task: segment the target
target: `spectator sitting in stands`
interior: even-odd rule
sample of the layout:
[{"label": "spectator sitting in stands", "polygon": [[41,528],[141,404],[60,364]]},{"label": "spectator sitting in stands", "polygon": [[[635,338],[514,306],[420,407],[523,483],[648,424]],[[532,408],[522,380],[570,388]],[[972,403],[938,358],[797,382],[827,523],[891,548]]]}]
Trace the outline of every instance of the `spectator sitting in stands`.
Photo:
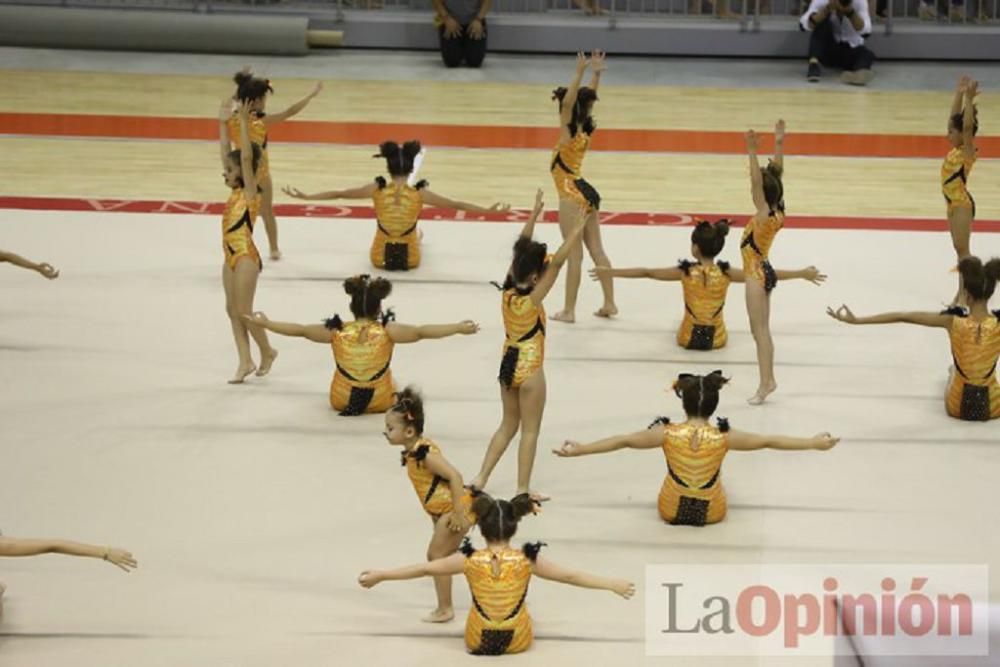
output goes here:
[{"label": "spectator sitting in stands", "polygon": [[807,79],[811,82],[819,81],[821,74],[820,65],[842,68],[841,81],[853,85],[866,85],[875,76],[871,68],[876,55],[864,45],[864,38],[870,34],[872,27],[867,0],[812,0],[809,7],[799,20],[801,29],[811,31],[809,46]]},{"label": "spectator sitting in stands", "polygon": [[480,67],[486,55],[487,39],[486,17],[492,0],[432,0],[437,15],[435,21],[438,27],[442,59],[447,67],[452,68],[460,66],[464,59],[466,66],[476,68]]}]

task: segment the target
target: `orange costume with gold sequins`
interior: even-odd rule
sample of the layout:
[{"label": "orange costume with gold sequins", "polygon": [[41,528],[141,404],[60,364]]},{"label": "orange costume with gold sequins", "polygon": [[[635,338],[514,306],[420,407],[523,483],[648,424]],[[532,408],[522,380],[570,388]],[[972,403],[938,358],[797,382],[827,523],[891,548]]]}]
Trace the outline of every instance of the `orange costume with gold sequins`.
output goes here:
[{"label": "orange costume with gold sequins", "polygon": [[[248,135],[251,143],[257,145],[261,150],[260,160],[255,174],[258,183],[263,183],[270,178],[269,167],[267,127],[263,119],[263,115],[253,112],[250,118],[250,125],[248,129]],[[227,120],[227,125],[230,141],[234,146],[239,147],[241,143],[240,132],[240,122],[239,115],[235,113]]]},{"label": "orange costume with gold sequins", "polygon": [[1000,385],[997,380],[996,369],[1000,352],[1000,309],[991,315],[978,321],[966,316],[954,316],[948,332],[954,361],[954,371],[946,393],[946,408],[949,415],[963,420],[984,421],[1000,417]]},{"label": "orange costume with gold sequins", "polygon": [[728,337],[723,315],[726,296],[731,280],[728,274],[729,264],[725,262],[707,265],[685,261],[680,264],[683,275],[681,280],[683,289],[685,308],[684,318],[677,334],[677,344],[688,349],[705,350],[717,349],[726,345]]},{"label": "orange costume with gold sequins", "polygon": [[543,367],[545,346],[546,313],[542,304],[535,306],[529,294],[522,294],[515,287],[503,291],[501,304],[505,331],[505,339],[499,376],[501,383],[510,388],[517,388]]},{"label": "orange costume with gold sequins", "polygon": [[770,211],[765,219],[755,214],[748,222],[743,233],[740,246],[744,272],[747,278],[756,280],[764,285],[765,289],[769,292],[773,289],[777,282],[777,276],[768,259],[769,251],[778,232],[782,229],[785,219],[784,211]]},{"label": "orange costume with gold sequins", "polygon": [[258,268],[262,268],[261,258],[253,240],[253,226],[258,214],[260,206],[260,194],[256,195],[248,205],[243,188],[234,188],[231,193],[225,205],[222,222],[222,244],[226,263],[231,270],[235,270],[238,261],[244,257],[248,257],[257,264]]},{"label": "orange costume with gold sequins", "polygon": [[336,368],[330,388],[330,405],[345,415],[386,412],[394,403],[393,396],[395,390],[390,366],[394,345],[383,323],[369,320],[358,320],[336,326],[339,321],[337,317],[330,337]]},{"label": "orange costume with gold sequins", "polygon": [[529,648],[533,638],[532,625],[525,601],[532,572],[532,560],[526,553],[528,546],[523,550],[515,550],[508,546],[498,551],[487,549],[475,551],[467,543],[462,546],[467,558],[463,569],[471,590],[473,604],[466,621],[465,640],[469,652],[480,655],[497,655],[521,652]]},{"label": "orange costume with gold sequins", "polygon": [[406,270],[418,268],[421,258],[420,240],[416,229],[423,206],[423,200],[420,190],[427,184],[423,181],[417,183],[416,188],[404,183],[387,182],[384,178],[380,177],[375,180],[378,186],[372,196],[377,223],[376,233],[370,251],[370,260],[375,267],[390,270]]},{"label": "orange costume with gold sequins", "polygon": [[550,166],[550,171],[560,199],[570,199],[588,211],[598,210],[600,203],[600,197],[596,190],[581,176],[582,163],[590,144],[590,135],[581,128],[564,144],[556,146],[553,151]]},{"label": "orange costume with gold sequins", "polygon": [[[408,476],[425,511],[432,517],[438,517],[452,512],[454,507],[451,490],[447,481],[427,469],[424,461],[428,454],[441,455],[439,447],[429,439],[421,438],[410,452],[403,452],[403,462],[407,469]],[[465,492],[459,502],[466,519],[471,526],[475,521],[475,516],[471,513],[472,493]]]},{"label": "orange costume with gold sequins", "polygon": [[967,181],[977,157],[967,158],[962,147],[951,148],[943,163],[941,171],[942,193],[947,204],[949,214],[955,207],[970,208],[975,216],[975,203],[967,188]]},{"label": "orange costume with gold sequins", "polygon": [[720,521],[724,518],[727,509],[726,496],[720,480],[721,466],[728,449],[728,424],[720,419],[720,427],[704,424],[699,425],[690,423],[666,424],[662,447],[669,471],[662,485],[658,500],[658,511],[663,520],[676,525],[692,525],[699,526]]}]

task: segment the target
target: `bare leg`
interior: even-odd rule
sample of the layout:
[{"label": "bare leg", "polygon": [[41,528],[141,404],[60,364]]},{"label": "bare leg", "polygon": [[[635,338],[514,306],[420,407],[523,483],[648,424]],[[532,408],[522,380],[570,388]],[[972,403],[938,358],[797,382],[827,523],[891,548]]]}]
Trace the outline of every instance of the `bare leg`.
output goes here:
[{"label": "bare leg", "polygon": [[769,394],[777,388],[773,367],[774,359],[774,346],[769,326],[770,298],[764,287],[759,281],[747,278],[746,287],[746,302],[751,331],[756,344],[759,370],[759,385],[755,395],[747,401],[752,405],[758,405],[764,402]]},{"label": "bare leg", "polygon": [[[237,283],[236,270],[231,270],[225,262],[222,269],[223,283],[226,300],[226,310],[230,320],[239,359],[239,364],[236,372],[229,383],[234,384],[242,383],[247,375],[255,370],[250,351],[247,327],[240,318],[239,301],[237,294]],[[238,270],[240,264],[249,263],[241,260],[237,265]]]},{"label": "bare leg", "polygon": [[[551,319],[569,323],[575,322],[575,308],[582,275],[583,241],[576,244],[571,250],[567,260],[565,275],[566,279],[564,308],[552,316]],[[579,209],[577,203],[568,199],[560,199],[559,219],[560,229],[564,239],[568,237],[578,219]]]},{"label": "bare leg", "polygon": [[[259,275],[259,268],[251,259],[241,259],[238,263],[235,270],[236,290],[236,308],[240,314],[252,314],[256,288]],[[247,330],[253,338],[259,349],[260,357],[260,366],[257,370],[256,376],[264,376],[268,374],[277,356],[277,351],[270,345],[266,330],[262,327],[248,326]]]},{"label": "bare leg", "polygon": [[[448,527],[448,515],[443,515],[436,520],[431,541],[428,547],[427,556],[428,562],[449,556],[457,550],[466,532],[458,533],[451,531]],[[437,596],[437,608],[424,618],[424,622],[441,623],[454,619],[454,612],[452,598],[452,576],[439,576],[433,578]]]},{"label": "bare leg", "polygon": [[269,174],[268,176],[261,184],[261,216],[264,221],[266,234],[268,238],[270,259],[273,260],[281,260],[281,254],[278,244],[278,237],[277,222],[273,210],[273,183]]},{"label": "bare leg", "polygon": [[495,467],[519,429],[521,419],[518,398],[519,389],[511,389],[504,387],[501,383],[500,387],[503,410],[502,422],[492,437],[479,473],[468,485],[483,491]]},{"label": "bare leg", "polygon": [[520,388],[519,400],[522,426],[518,455],[518,471],[517,494],[524,493],[532,494],[537,500],[548,500],[549,498],[542,494],[533,493],[531,487],[531,477],[536,455],[538,438],[546,400],[546,382],[544,370],[539,370],[536,374],[529,378]]},{"label": "bare leg", "polygon": [[[973,221],[971,208],[955,207],[948,212],[949,225],[954,247],[959,262],[971,254],[970,247],[972,221]],[[959,287],[951,305],[964,305],[964,289],[961,274],[959,274]]]},{"label": "bare leg", "polygon": [[[598,211],[594,211],[588,215],[583,234],[583,241],[591,258],[596,266],[612,266],[604,250],[600,230]],[[599,317],[610,317],[619,313],[614,301],[614,282],[612,276],[602,275],[600,281],[604,299],[604,305],[593,314]]]}]

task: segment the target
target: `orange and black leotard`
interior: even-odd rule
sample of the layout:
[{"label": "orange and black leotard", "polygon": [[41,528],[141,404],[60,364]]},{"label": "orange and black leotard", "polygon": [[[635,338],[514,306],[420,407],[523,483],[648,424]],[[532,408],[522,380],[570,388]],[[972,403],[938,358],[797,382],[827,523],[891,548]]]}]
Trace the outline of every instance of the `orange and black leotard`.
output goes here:
[{"label": "orange and black leotard", "polygon": [[570,128],[571,137],[569,141],[554,148],[550,165],[550,171],[560,199],[570,199],[589,211],[598,210],[600,206],[600,194],[581,175],[582,162],[589,147],[591,135],[585,128],[574,128]]},{"label": "orange and black leotard", "polygon": [[375,267],[390,270],[407,270],[419,267],[421,256],[420,240],[417,232],[417,225],[423,205],[421,190],[427,185],[426,181],[419,181],[414,188],[405,183],[388,182],[382,177],[376,178],[377,187],[372,196],[377,223],[376,233],[370,251],[370,260]]},{"label": "orange and black leotard", "polygon": [[784,210],[770,210],[765,218],[755,214],[748,222],[745,228],[740,245],[744,271],[748,279],[756,280],[764,285],[766,291],[770,292],[776,286],[777,276],[768,259],[769,251],[776,235],[784,225],[785,217]]},{"label": "orange and black leotard", "polygon": [[996,370],[1000,351],[1000,310],[981,320],[975,320],[960,309],[950,311],[954,316],[949,331],[954,364],[954,370],[946,395],[946,408],[949,415],[963,420],[982,421],[1000,418],[1000,385],[997,380]]},{"label": "orange and black leotard", "polygon": [[[411,450],[402,452],[402,463],[407,469],[407,474],[424,509],[430,516],[437,517],[450,513],[454,507],[451,491],[447,481],[430,471],[424,462],[428,454],[442,454],[437,445],[429,439],[421,438]],[[460,505],[465,514],[466,519],[471,525],[476,519],[471,511],[472,494],[466,492],[460,500]]]},{"label": "orange and black leotard", "polygon": [[542,543],[526,544],[521,551],[507,547],[499,551],[488,549],[474,550],[467,539],[461,547],[467,557],[464,570],[470,589],[473,604],[467,619],[465,634],[466,646],[470,653],[478,655],[497,655],[521,652],[529,648],[533,638],[532,625],[525,601],[532,572],[532,566]]},{"label": "orange and black leotard", "polygon": [[325,323],[331,331],[331,342],[336,368],[330,387],[330,405],[345,416],[369,413],[385,413],[393,404],[394,385],[390,366],[394,344],[385,328],[388,317],[381,321],[361,320],[346,323],[336,316]]},{"label": "orange and black leotard", "polygon": [[237,263],[244,257],[249,258],[262,269],[261,258],[253,240],[253,226],[260,208],[260,194],[256,195],[248,206],[243,188],[233,188],[225,206],[222,223],[222,242],[225,260],[230,270],[235,270]]},{"label": "orange and black leotard", "polygon": [[700,526],[720,521],[724,518],[727,508],[725,493],[720,480],[721,466],[728,449],[728,422],[723,419],[718,420],[719,425],[683,423],[671,424],[664,417],[657,423],[664,423],[663,451],[666,459],[668,470],[660,491],[658,501],[659,514],[663,520],[675,525],[689,525]]},{"label": "orange and black leotard", "polygon": [[951,148],[944,161],[941,170],[942,193],[947,204],[948,212],[957,207],[971,208],[973,216],[975,215],[975,203],[967,188],[967,182],[976,159],[975,153],[971,158],[967,158],[962,147]]},{"label": "orange and black leotard", "polygon": [[511,287],[502,292],[502,313],[505,331],[505,339],[500,368],[498,377],[501,383],[508,388],[517,388],[542,368],[544,360],[546,324],[546,315],[543,304],[534,305],[529,293],[523,293],[516,287]]},{"label": "orange and black leotard", "polygon": [[[248,129],[248,135],[251,143],[257,145],[261,151],[260,160],[256,172],[257,183],[263,183],[270,178],[269,168],[267,127],[263,119],[264,113],[252,112],[250,118],[250,125]],[[238,148],[241,142],[240,133],[240,121],[238,113],[234,113],[227,122],[227,127],[231,143]]]},{"label": "orange and black leotard", "polygon": [[680,346],[695,350],[709,350],[724,347],[727,342],[727,334],[723,314],[726,297],[731,280],[728,274],[729,264],[721,261],[715,264],[709,265],[684,260],[678,266],[684,272],[681,280],[684,294],[685,311],[684,318],[677,335],[677,341]]}]

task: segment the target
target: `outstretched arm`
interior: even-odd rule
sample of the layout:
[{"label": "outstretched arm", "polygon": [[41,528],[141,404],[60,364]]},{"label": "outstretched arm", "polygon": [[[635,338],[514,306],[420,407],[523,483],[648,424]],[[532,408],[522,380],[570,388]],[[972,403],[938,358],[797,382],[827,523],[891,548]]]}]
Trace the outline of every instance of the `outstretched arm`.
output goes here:
[{"label": "outstretched arm", "polygon": [[0,251],[0,262],[6,262],[22,268],[33,270],[49,279],[53,279],[59,276],[59,271],[47,263],[36,263],[11,252]]},{"label": "outstretched arm", "polygon": [[521,231],[520,236],[529,239],[533,237],[534,228],[538,218],[544,209],[543,192],[540,187],[536,192],[536,196],[534,206],[531,214]]},{"label": "outstretched arm", "polygon": [[296,188],[289,186],[284,186],[281,191],[294,198],[304,200],[323,200],[346,199],[371,199],[376,187],[376,183],[371,183],[360,187],[338,191],[336,190],[326,191],[313,194],[307,194]]},{"label": "outstretched arm", "polygon": [[952,322],[953,316],[949,314],[922,312],[893,312],[864,317],[857,317],[845,304],[835,310],[831,307],[827,307],[827,314],[837,320],[850,324],[872,324],[907,323],[930,327],[949,328]]},{"label": "outstretched arm", "polygon": [[810,438],[802,438],[774,435],[762,435],[732,430],[728,432],[728,449],[738,451],[751,451],[766,448],[782,450],[806,450],[810,449],[827,450],[836,445],[840,439],[827,433],[822,433]]},{"label": "outstretched arm", "polygon": [[331,332],[324,326],[319,324],[313,325],[307,325],[274,321],[269,320],[265,313],[258,311],[250,315],[243,315],[242,318],[247,325],[261,327],[269,331],[285,336],[305,338],[313,342],[329,344],[331,340]]},{"label": "outstretched arm", "polygon": [[651,449],[661,446],[663,442],[664,433],[662,428],[651,428],[645,430],[629,434],[609,437],[589,444],[580,444],[574,441],[568,440],[563,444],[561,448],[552,450],[555,455],[562,457],[572,457],[612,452],[623,448],[644,449]]},{"label": "outstretched arm", "polygon": [[283,111],[273,114],[269,114],[263,117],[263,122],[268,126],[274,123],[286,120],[300,113],[323,88],[323,85],[320,81],[308,95]]},{"label": "outstretched arm", "polygon": [[631,598],[635,591],[635,585],[627,580],[609,578],[562,567],[540,556],[533,562],[533,573],[541,578],[583,588],[611,591],[626,599]]},{"label": "outstretched arm", "polygon": [[594,280],[599,280],[605,276],[609,276],[613,278],[645,278],[662,281],[680,281],[684,275],[682,270],[678,267],[660,268],[614,268],[603,266],[596,266],[588,272]]},{"label": "outstretched arm", "polygon": [[460,334],[467,335],[474,334],[479,331],[479,325],[470,319],[450,324],[436,324],[415,326],[392,322],[387,324],[385,328],[392,341],[397,344],[406,344],[428,339],[438,339]]},{"label": "outstretched arm", "polygon": [[758,141],[757,135],[753,130],[749,130],[745,136],[749,161],[752,199],[758,214],[763,215],[769,211],[763,189],[763,179],[757,155]]},{"label": "outstretched arm", "polygon": [[137,567],[137,562],[130,552],[120,549],[62,540],[24,539],[5,537],[0,537],[0,556],[15,557],[22,557],[33,556],[51,553],[83,557],[97,558],[110,562],[126,572]]},{"label": "outstretched arm", "polygon": [[413,579],[428,576],[439,576],[456,575],[462,573],[464,568],[465,555],[459,551],[447,557],[431,561],[389,570],[367,570],[361,573],[358,580],[360,585],[365,588],[371,588],[384,581],[393,581]]},{"label": "outstretched arm", "polygon": [[532,301],[536,306],[541,304],[548,293],[554,285],[562,266],[565,262],[574,244],[579,243],[586,223],[586,211],[581,209],[577,226],[573,229],[553,256],[532,290],[530,297]]},{"label": "outstretched arm", "polygon": [[510,208],[509,204],[501,203],[497,202],[487,208],[462,201],[454,200],[436,194],[425,189],[421,192],[424,203],[434,206],[459,210],[476,213],[506,212]]},{"label": "outstretched arm", "polygon": [[775,270],[777,280],[792,280],[799,279],[808,281],[818,285],[826,280],[827,275],[821,273],[815,266],[811,266],[798,270]]}]

